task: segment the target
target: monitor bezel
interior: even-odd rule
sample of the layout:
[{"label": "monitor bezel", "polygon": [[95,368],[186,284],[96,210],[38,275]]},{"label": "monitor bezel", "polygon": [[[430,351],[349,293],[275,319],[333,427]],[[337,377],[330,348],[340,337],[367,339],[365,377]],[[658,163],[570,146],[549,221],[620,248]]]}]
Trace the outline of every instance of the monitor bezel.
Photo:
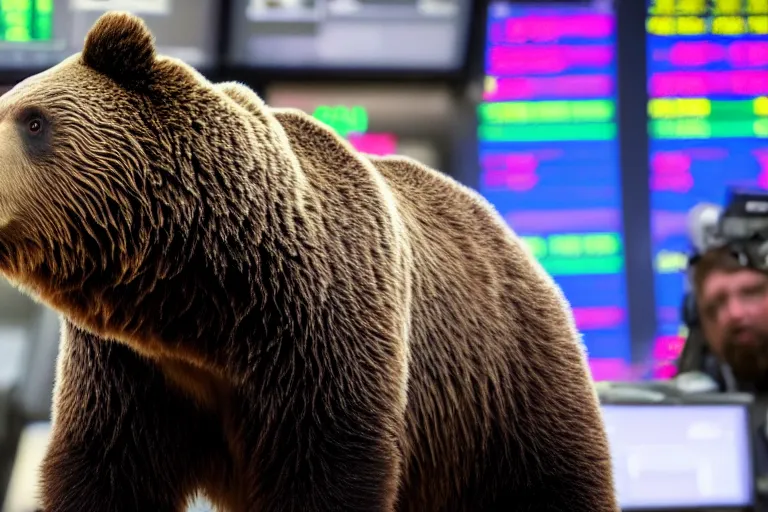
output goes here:
[{"label": "monitor bezel", "polygon": [[674,407],[709,407],[716,406],[742,408],[745,414],[745,424],[748,446],[748,460],[749,468],[747,472],[751,477],[748,504],[742,505],[717,504],[702,506],[698,505],[687,507],[673,506],[648,508],[636,507],[621,507],[622,512],[754,512],[758,497],[757,481],[758,473],[756,461],[756,444],[753,431],[754,413],[754,399],[751,395],[744,393],[723,394],[719,393],[704,393],[697,395],[688,395],[657,401],[649,401],[625,399],[601,399],[600,404],[601,411],[605,406],[622,406],[655,408]]},{"label": "monitor bezel", "polygon": [[353,67],[320,66],[308,68],[297,66],[252,65],[243,63],[232,63],[230,58],[233,41],[229,34],[231,30],[231,21],[235,15],[233,0],[221,0],[223,24],[228,28],[218,33],[221,35],[219,60],[221,72],[230,79],[251,83],[256,82],[265,82],[265,77],[269,77],[268,82],[278,81],[283,82],[309,80],[322,82],[343,80],[347,81],[390,82],[435,82],[457,84],[465,83],[472,74],[474,57],[483,54],[484,27],[489,0],[468,0],[468,15],[463,24],[464,35],[461,55],[456,66],[445,68],[403,68],[395,66],[358,68]]}]

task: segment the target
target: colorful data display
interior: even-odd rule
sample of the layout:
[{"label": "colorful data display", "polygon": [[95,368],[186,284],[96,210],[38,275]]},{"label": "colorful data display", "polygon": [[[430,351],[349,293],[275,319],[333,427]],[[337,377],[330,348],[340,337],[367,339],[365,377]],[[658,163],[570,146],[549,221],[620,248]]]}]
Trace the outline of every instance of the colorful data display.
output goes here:
[{"label": "colorful data display", "polygon": [[363,106],[325,105],[319,105],[311,115],[333,128],[340,135],[346,138],[357,150],[365,153],[383,156],[390,155],[397,153],[398,141],[394,134],[385,132],[379,133],[369,132],[368,111]]},{"label": "colorful data display", "polygon": [[680,314],[685,281],[684,271],[690,246],[686,226],[687,212],[698,202],[724,203],[727,186],[735,185],[768,187],[768,0],[649,0],[647,4],[647,58],[649,106],[651,222],[658,329],[654,352],[656,376],[670,376],[674,371],[672,364],[683,346],[685,333]]},{"label": "colorful data display", "polygon": [[556,279],[572,306],[590,358],[594,378],[625,378],[631,356],[626,306],[625,274],[621,193],[616,115],[616,22],[614,13],[597,4],[549,5],[534,2],[524,3],[491,2],[487,23],[484,101],[479,107],[480,192],[491,201],[517,233],[525,239],[546,270]]},{"label": "colorful data display", "polygon": [[140,16],[154,35],[158,53],[178,58],[203,71],[208,71],[215,65],[218,36],[217,31],[222,3],[214,0],[121,0],[0,0],[0,70],[35,73],[54,65],[82,49],[86,34],[100,16],[110,10],[126,11]]},{"label": "colorful data display", "polygon": [[0,40],[8,42],[20,42],[47,41],[52,38],[54,7],[54,0],[0,0]]}]

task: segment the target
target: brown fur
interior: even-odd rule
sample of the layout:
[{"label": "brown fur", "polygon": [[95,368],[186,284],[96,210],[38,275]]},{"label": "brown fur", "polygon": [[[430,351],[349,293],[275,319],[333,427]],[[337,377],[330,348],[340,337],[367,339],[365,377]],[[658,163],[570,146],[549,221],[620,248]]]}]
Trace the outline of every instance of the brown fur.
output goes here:
[{"label": "brown fur", "polygon": [[[616,511],[609,454],[599,408],[567,304],[552,282],[485,200],[446,177],[407,158],[361,156],[327,127],[298,111],[268,109],[247,87],[232,83],[212,85],[181,62],[155,55],[144,25],[128,15],[106,14],[91,31],[83,53],[20,85],[0,100],[0,131],[8,135],[0,152],[0,240],[0,270],[20,287],[62,313],[64,321],[51,444],[43,465],[42,498],[46,512],[179,511],[194,490],[202,487],[219,506],[234,511]],[[43,133],[28,133],[30,115],[43,118]]]}]

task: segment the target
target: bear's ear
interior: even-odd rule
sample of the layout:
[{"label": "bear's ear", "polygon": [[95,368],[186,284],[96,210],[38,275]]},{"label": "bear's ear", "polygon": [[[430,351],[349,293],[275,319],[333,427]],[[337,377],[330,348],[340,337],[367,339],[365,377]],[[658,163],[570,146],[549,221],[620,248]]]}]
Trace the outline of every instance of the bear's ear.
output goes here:
[{"label": "bear's ear", "polygon": [[82,57],[84,64],[108,76],[125,87],[140,86],[150,78],[155,59],[155,50],[153,36],[141,18],[125,12],[113,11],[101,16],[94,24],[86,36]]}]

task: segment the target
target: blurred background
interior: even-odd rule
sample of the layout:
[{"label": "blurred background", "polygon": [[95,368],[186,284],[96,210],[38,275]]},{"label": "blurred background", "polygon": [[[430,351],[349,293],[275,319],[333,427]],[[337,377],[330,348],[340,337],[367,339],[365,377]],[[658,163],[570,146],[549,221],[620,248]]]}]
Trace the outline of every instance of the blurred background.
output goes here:
[{"label": "blurred background", "polygon": [[[410,155],[484,194],[528,244],[570,300],[604,404],[622,506],[627,510],[755,510],[760,492],[759,459],[764,448],[756,437],[754,397],[718,390],[717,396],[672,399],[662,386],[680,376],[678,360],[690,333],[683,315],[690,236],[687,228],[689,211],[701,202],[723,205],[729,185],[768,188],[768,0],[587,0],[581,1],[355,0],[0,0],[0,91],[80,50],[87,30],[106,9],[126,9],[142,16],[156,37],[159,51],[186,60],[214,81],[241,80],[273,106],[299,107],[331,126],[364,153]],[[0,280],[0,494],[6,512],[30,512],[34,507],[36,468],[46,440],[59,332],[58,316]]]}]

